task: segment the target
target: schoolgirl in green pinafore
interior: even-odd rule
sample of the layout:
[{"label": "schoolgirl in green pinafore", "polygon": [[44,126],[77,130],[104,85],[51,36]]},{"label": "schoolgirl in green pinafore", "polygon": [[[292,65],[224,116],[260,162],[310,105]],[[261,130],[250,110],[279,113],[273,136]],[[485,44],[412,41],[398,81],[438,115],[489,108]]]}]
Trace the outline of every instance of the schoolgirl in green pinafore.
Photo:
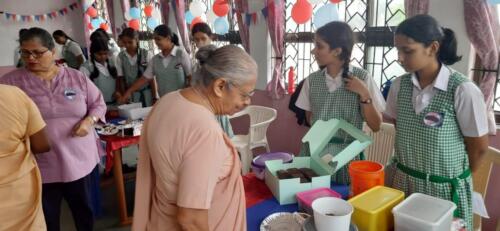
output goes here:
[{"label": "schoolgirl in green pinafore", "polygon": [[57,30],[53,32],[53,37],[56,42],[61,45],[62,45],[62,57],[67,65],[67,66],[75,69],[79,69],[81,65],[85,62],[85,56],[84,56],[79,44],[75,42],[72,38],[67,35],[61,30]]},{"label": "schoolgirl in green pinafore", "polygon": [[[322,70],[312,73],[305,81],[296,103],[296,106],[306,111],[309,122],[313,124],[318,120],[342,119],[361,130],[365,121],[372,130],[377,131],[381,123],[381,113],[384,109],[385,105],[382,95],[371,77],[366,70],[349,65],[350,56],[354,42],[353,33],[348,24],[341,22],[331,22],[318,29],[315,36],[315,47],[313,53],[319,65],[324,66]],[[321,155],[329,154],[336,155],[353,141],[352,137],[343,131],[339,131],[326,147]],[[335,172],[333,179],[336,183],[349,184],[350,180],[346,165]],[[303,145],[300,155],[310,155]],[[355,160],[362,158],[358,155]]]},{"label": "schoolgirl in green pinafore", "polygon": [[[118,54],[116,63],[120,90],[122,92],[130,87],[136,80],[142,76],[151,58],[149,52],[145,49],[139,47],[139,41],[138,32],[131,28],[125,28],[120,35],[122,43],[124,44],[125,49]],[[150,85],[148,84],[132,94],[130,101],[134,103],[141,102],[145,108],[152,105],[152,94]]]},{"label": "schoolgirl in green pinafore", "polygon": [[403,75],[392,84],[388,98],[386,115],[394,120],[396,129],[395,140],[395,155],[389,169],[394,169],[389,183],[392,187],[404,191],[406,196],[417,192],[452,201],[457,205],[454,216],[464,219],[467,224],[467,230],[472,230],[472,196],[473,186],[471,172],[483,151],[487,150],[487,134],[488,130],[485,106],[482,93],[466,76],[446,66],[461,60],[456,54],[456,41],[452,30],[439,27],[435,19],[427,15],[418,15],[402,22],[396,30],[395,43],[399,53],[399,59],[402,65],[410,74]]},{"label": "schoolgirl in green pinafore", "polygon": [[113,63],[109,58],[109,52],[108,45],[103,41],[98,40],[92,42],[90,48],[91,58],[82,65],[80,69],[85,75],[89,77],[101,92],[103,96],[104,100],[108,105],[115,103],[116,99],[115,98],[117,90],[116,85],[117,72],[115,67]]},{"label": "schoolgirl in green pinafore", "polygon": [[123,103],[128,101],[134,92],[140,89],[147,83],[152,83],[154,92],[152,94],[155,99],[171,92],[184,88],[190,84],[191,74],[191,64],[189,56],[183,47],[180,47],[177,35],[170,30],[167,25],[159,25],[154,30],[153,36],[156,44],[161,51],[159,54],[155,55],[149,63],[141,78],[135,81],[125,92],[118,102]]}]

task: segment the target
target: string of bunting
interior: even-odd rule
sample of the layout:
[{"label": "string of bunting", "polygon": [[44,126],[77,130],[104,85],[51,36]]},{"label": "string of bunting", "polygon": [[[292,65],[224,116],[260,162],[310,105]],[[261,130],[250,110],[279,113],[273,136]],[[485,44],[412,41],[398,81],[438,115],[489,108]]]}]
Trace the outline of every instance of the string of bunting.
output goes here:
[{"label": "string of bunting", "polygon": [[63,16],[69,13],[70,10],[73,11],[79,7],[78,2],[75,2],[63,8],[58,10],[43,14],[31,15],[25,15],[8,12],[6,12],[0,11],[0,14],[2,14],[6,20],[29,22],[36,21],[44,21],[50,19],[54,19],[58,17],[59,16]]}]

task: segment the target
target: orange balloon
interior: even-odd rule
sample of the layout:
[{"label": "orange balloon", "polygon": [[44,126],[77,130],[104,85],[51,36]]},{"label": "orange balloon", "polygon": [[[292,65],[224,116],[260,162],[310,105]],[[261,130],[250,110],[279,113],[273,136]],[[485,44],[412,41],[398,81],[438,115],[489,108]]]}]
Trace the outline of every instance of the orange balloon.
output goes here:
[{"label": "orange balloon", "polygon": [[137,19],[133,19],[129,21],[128,24],[129,27],[134,29],[135,30],[139,31],[140,27],[140,21]]},{"label": "orange balloon", "polygon": [[109,27],[107,23],[101,23],[100,26],[100,28],[106,31],[107,31]]},{"label": "orange balloon", "polygon": [[298,24],[303,24],[305,23],[311,18],[312,14],[312,7],[310,3],[306,0],[298,0],[294,5],[292,9],[292,19]]},{"label": "orange balloon", "polygon": [[190,25],[190,29],[192,30],[192,29],[196,24],[204,22],[200,16],[196,17],[192,20],[192,21]]},{"label": "orange balloon", "polygon": [[330,2],[334,3],[338,3],[342,1],[343,0],[330,0]]},{"label": "orange balloon", "polygon": [[213,7],[213,11],[217,16],[222,17],[228,14],[229,10],[229,6],[227,2],[228,1],[222,0],[216,0],[214,3]]},{"label": "orange balloon", "polygon": [[93,18],[97,17],[98,13],[96,9],[94,7],[90,6],[87,10],[86,12],[89,17]]},{"label": "orange balloon", "polygon": [[154,9],[152,5],[147,5],[149,6],[145,6],[144,11],[145,15],[148,17],[152,17],[152,13]]}]

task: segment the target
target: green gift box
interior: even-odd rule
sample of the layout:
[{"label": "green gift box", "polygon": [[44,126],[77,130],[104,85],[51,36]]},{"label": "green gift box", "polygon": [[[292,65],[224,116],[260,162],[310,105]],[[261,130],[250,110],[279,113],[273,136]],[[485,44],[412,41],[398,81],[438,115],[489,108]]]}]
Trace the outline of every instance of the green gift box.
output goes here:
[{"label": "green gift box", "polygon": [[[275,197],[281,205],[296,203],[296,193],[322,187],[326,187],[330,188],[331,180],[331,175],[346,164],[372,143],[372,139],[363,132],[352,125],[343,120],[332,119],[328,121],[317,120],[314,124],[303,138],[302,141],[310,153],[310,157],[294,157],[292,163],[283,163],[282,160],[276,160],[266,161],[265,181]],[[333,157],[328,163],[321,159],[321,155],[326,146],[340,129],[354,138],[351,144],[337,154],[332,153]],[[279,170],[285,170],[291,168],[310,168],[315,171],[319,176],[313,177],[309,183],[300,183],[300,178],[288,179],[278,179],[276,172]]]}]

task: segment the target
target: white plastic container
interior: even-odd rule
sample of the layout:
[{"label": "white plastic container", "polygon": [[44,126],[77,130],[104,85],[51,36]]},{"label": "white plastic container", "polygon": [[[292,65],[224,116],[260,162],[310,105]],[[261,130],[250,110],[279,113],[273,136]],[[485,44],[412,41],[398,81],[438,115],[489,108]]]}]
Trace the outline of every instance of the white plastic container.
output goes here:
[{"label": "white plastic container", "polygon": [[144,108],[141,107],[137,108],[119,109],[119,115],[130,120],[135,120],[140,119],[146,117],[149,113],[152,107],[146,107]]},{"label": "white plastic container", "polygon": [[312,207],[314,214],[314,220],[317,231],[349,231],[351,220],[351,216],[354,211],[352,205],[348,202],[342,199],[334,197],[322,197],[324,198],[319,198],[313,201]]},{"label": "white plastic container", "polygon": [[413,193],[405,200],[393,208],[392,212],[394,215],[395,227],[395,231],[450,231],[453,218],[453,213],[457,206],[453,202],[419,193]]}]

